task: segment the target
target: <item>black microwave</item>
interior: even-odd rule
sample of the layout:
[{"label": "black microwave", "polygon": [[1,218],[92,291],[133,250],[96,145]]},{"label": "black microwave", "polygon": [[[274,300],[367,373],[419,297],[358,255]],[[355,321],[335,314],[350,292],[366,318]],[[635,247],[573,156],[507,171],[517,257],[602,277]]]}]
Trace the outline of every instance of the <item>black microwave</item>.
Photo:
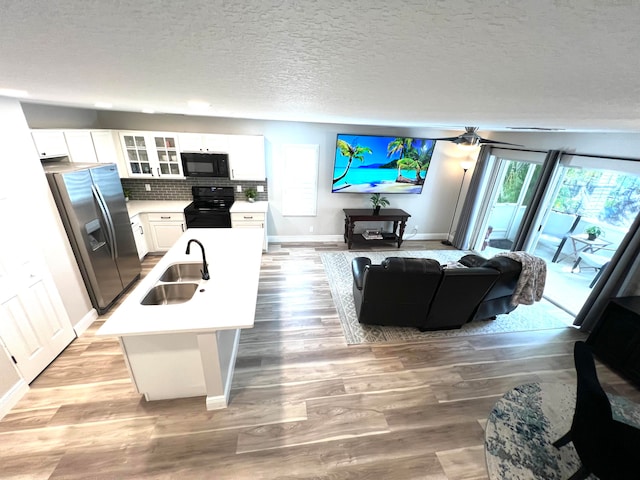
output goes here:
[{"label": "black microwave", "polygon": [[207,153],[185,152],[181,154],[184,175],[190,177],[220,177],[229,178],[229,159],[227,153]]}]

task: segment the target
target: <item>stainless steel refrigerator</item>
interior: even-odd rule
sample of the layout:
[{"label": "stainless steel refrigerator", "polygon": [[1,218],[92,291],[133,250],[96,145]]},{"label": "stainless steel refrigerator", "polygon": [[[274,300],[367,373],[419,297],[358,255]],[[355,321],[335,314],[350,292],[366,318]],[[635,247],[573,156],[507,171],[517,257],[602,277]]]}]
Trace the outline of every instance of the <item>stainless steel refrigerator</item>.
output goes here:
[{"label": "stainless steel refrigerator", "polygon": [[139,278],[141,268],[119,177],[116,164],[77,164],[67,163],[44,164],[44,169],[68,237],[93,305],[100,314],[105,313],[123,292]]}]

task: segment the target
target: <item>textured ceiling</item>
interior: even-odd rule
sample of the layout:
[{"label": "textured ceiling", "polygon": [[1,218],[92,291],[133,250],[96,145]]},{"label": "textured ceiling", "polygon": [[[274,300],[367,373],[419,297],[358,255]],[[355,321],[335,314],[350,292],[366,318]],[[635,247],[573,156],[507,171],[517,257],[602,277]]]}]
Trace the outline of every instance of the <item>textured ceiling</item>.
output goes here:
[{"label": "textured ceiling", "polygon": [[640,2],[633,0],[384,0],[234,0],[128,0],[112,1],[91,0],[5,0],[0,18],[0,88],[26,89],[31,95],[29,101],[92,108],[95,102],[110,102],[114,110],[137,111],[147,108],[170,113],[191,113],[185,103],[192,98],[210,103],[211,109],[201,114],[228,117],[387,125],[440,127],[470,125],[496,130],[508,127],[538,127],[585,131],[640,131]]}]

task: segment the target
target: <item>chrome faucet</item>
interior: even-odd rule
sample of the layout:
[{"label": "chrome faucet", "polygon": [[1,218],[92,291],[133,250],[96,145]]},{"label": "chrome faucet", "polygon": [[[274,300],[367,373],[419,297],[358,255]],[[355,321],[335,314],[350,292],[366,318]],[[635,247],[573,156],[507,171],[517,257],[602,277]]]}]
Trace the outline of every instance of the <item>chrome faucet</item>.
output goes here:
[{"label": "chrome faucet", "polygon": [[210,278],[208,267],[206,259],[204,247],[201,242],[196,239],[190,239],[188,242],[185,254],[190,254],[190,246],[192,242],[197,243],[200,247],[202,251],[203,264],[203,268],[201,269],[202,279],[205,280],[209,280]]}]

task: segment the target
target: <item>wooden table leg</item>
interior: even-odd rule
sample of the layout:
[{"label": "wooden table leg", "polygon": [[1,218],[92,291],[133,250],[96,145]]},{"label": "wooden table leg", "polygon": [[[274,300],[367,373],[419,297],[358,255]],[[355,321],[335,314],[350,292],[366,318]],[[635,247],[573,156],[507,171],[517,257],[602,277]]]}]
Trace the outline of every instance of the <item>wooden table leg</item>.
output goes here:
[{"label": "wooden table leg", "polygon": [[406,220],[402,220],[400,223],[400,228],[398,234],[398,247],[399,249],[403,241],[403,236],[405,229],[406,224]]},{"label": "wooden table leg", "polygon": [[351,249],[353,240],[353,236],[354,226],[355,222],[350,219],[350,217],[345,217],[344,241],[346,244],[347,242],[348,249]]},{"label": "wooden table leg", "polygon": [[347,243],[348,239],[348,232],[349,218],[347,217],[345,217],[344,233],[343,237],[344,239],[344,243]]}]

